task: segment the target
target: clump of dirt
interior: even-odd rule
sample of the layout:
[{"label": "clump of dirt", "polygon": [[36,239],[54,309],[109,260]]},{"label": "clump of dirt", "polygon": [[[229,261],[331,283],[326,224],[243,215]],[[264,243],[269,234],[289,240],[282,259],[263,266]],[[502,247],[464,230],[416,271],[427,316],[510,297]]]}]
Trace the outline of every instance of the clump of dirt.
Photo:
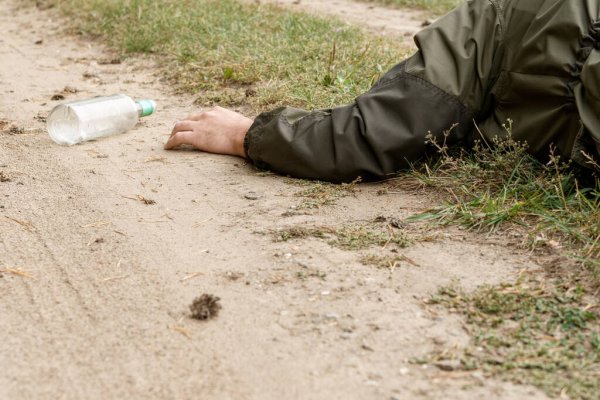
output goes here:
[{"label": "clump of dirt", "polygon": [[24,128],[13,125],[7,130],[8,134],[12,135],[16,135],[25,133],[25,132]]},{"label": "clump of dirt", "polygon": [[122,60],[118,57],[111,57],[113,58],[107,57],[109,58],[102,58],[96,61],[100,65],[114,65],[121,64]]},{"label": "clump of dirt", "polygon": [[195,299],[189,307],[191,312],[191,317],[195,319],[204,320],[215,318],[219,312],[222,307],[219,302],[220,298],[210,294],[205,293]]},{"label": "clump of dirt", "polygon": [[156,201],[151,199],[148,199],[143,197],[139,200],[141,201],[145,204],[148,205],[152,205],[156,204]]},{"label": "clump of dirt", "polygon": [[0,182],[11,182],[11,179],[2,172],[0,170]]},{"label": "clump of dirt", "polygon": [[67,93],[74,94],[79,92],[80,91],[76,88],[71,86],[65,86],[63,90],[63,93]]}]

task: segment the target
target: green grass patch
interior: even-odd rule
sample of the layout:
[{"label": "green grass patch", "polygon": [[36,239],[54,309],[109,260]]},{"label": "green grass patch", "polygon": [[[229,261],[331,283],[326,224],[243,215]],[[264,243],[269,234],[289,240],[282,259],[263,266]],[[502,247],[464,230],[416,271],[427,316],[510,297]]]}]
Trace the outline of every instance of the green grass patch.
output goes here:
[{"label": "green grass patch", "polygon": [[439,160],[414,168],[411,176],[425,186],[436,188],[446,193],[444,204],[412,218],[412,220],[432,220],[442,224],[459,224],[475,230],[492,232],[520,226],[525,239],[524,244],[534,249],[544,249],[569,255],[571,262],[564,265],[571,270],[561,269],[571,275],[577,271],[575,279],[582,279],[593,287],[600,287],[600,182],[588,173],[560,160],[558,156],[551,156],[548,164],[542,164],[527,153],[527,146],[512,139],[510,121],[507,127],[508,135],[489,144],[482,142],[476,144],[472,152],[466,154],[462,152],[457,156],[452,155],[445,145],[432,142],[440,154]]},{"label": "green grass patch", "polygon": [[56,5],[74,21],[75,28],[82,33],[101,37],[123,53],[151,53],[158,56],[164,72],[173,84],[182,90],[199,94],[198,103],[203,105],[218,104],[227,106],[244,105],[256,110],[283,105],[311,108],[324,108],[348,102],[369,88],[383,72],[406,56],[407,49],[393,41],[366,36],[356,29],[331,18],[324,19],[297,12],[286,12],[272,5],[243,4],[234,0],[81,0],[55,0]]},{"label": "green grass patch", "polygon": [[[564,393],[573,399],[594,399],[600,391],[600,323],[597,304],[600,290],[600,184],[590,171],[585,172],[551,154],[548,164],[542,164],[527,153],[527,146],[511,139],[511,121],[508,121],[506,138],[497,138],[493,143],[477,142],[472,152],[455,155],[442,143],[430,142],[439,154],[438,160],[413,168],[411,179],[424,186],[435,188],[437,193],[446,194],[442,205],[409,219],[434,221],[439,224],[458,224],[482,232],[501,232],[505,229],[520,232],[524,245],[536,251],[544,262],[547,275],[509,285],[481,288],[472,293],[466,293],[451,287],[442,289],[430,302],[437,303],[466,316],[473,346],[459,351],[446,350],[428,357],[428,362],[459,361],[463,369],[479,369],[489,376],[495,376],[515,382],[535,385],[554,397]],[[398,183],[406,185],[406,177]]]},{"label": "green grass patch", "polygon": [[580,286],[566,289],[559,283],[542,282],[527,278],[512,285],[502,285],[498,287],[484,287],[472,293],[466,293],[452,286],[442,288],[429,300],[427,304],[441,304],[454,311],[466,315],[468,330],[472,337],[470,345],[464,349],[447,349],[418,361],[435,364],[442,360],[460,361],[460,368],[468,370],[480,370],[487,376],[492,376],[519,383],[536,385],[551,396],[567,395],[572,399],[593,399],[600,393],[600,332],[598,304],[587,296],[584,288]]}]

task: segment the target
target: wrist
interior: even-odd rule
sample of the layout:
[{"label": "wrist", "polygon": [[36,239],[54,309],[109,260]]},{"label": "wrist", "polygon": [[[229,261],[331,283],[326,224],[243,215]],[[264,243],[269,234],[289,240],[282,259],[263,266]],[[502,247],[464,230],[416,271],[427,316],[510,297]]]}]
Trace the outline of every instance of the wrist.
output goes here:
[{"label": "wrist", "polygon": [[248,119],[244,125],[238,132],[236,136],[235,145],[234,143],[236,155],[241,157],[246,158],[245,142],[246,136],[249,130],[253,123],[254,120]]}]

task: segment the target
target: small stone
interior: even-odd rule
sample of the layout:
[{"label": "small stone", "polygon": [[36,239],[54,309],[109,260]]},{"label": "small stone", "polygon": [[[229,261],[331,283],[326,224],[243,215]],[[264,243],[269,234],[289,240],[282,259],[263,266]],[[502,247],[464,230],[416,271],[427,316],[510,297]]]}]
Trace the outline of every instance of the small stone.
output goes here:
[{"label": "small stone", "polygon": [[245,194],[244,197],[245,198],[249,200],[257,200],[261,198],[262,196],[259,194],[255,192],[249,192]]},{"label": "small stone", "polygon": [[373,348],[365,343],[364,342],[361,346],[362,349],[364,350],[373,352],[374,350]]},{"label": "small stone", "polygon": [[454,371],[464,369],[460,360],[442,360],[435,363],[433,364],[439,369],[445,371]]},{"label": "small stone", "polygon": [[340,319],[340,315],[334,312],[333,312],[331,313],[326,313],[324,316],[326,320],[332,321],[336,321]]},{"label": "small stone", "polygon": [[485,380],[485,375],[480,371],[476,371],[471,374],[472,377],[480,382],[484,382]]},{"label": "small stone", "polygon": [[63,92],[66,93],[78,93],[79,91],[78,89],[70,86],[66,86],[63,88]]}]

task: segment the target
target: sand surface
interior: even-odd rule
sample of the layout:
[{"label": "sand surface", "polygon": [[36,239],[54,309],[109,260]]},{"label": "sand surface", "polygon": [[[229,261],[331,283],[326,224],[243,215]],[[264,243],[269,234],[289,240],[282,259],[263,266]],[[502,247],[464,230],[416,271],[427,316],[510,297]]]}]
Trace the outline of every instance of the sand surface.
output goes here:
[{"label": "sand surface", "polygon": [[415,9],[397,9],[386,7],[376,6],[371,3],[347,0],[247,0],[262,3],[271,3],[294,10],[307,12],[321,16],[332,16],[340,19],[350,24],[356,25],[372,33],[397,37],[412,43],[412,36],[424,26],[432,21],[432,17],[429,13]]},{"label": "sand surface", "polygon": [[[154,74],[152,60],[132,57],[119,64],[106,63],[114,56],[99,44],[64,34],[62,21],[49,11],[16,7],[17,1],[0,0],[0,174],[0,320],[0,399],[402,399],[545,398],[535,389],[492,380],[464,371],[443,371],[431,365],[420,366],[409,361],[428,352],[467,344],[468,338],[459,317],[424,306],[423,299],[454,280],[469,288],[512,279],[522,268],[535,268],[527,255],[501,245],[503,239],[482,237],[459,230],[425,232],[418,225],[406,228],[410,235],[429,238],[397,251],[415,263],[402,262],[393,270],[360,264],[361,255],[391,251],[379,248],[356,252],[340,250],[317,238],[274,242],[271,231],[292,226],[341,226],[374,220],[378,216],[402,219],[434,203],[424,194],[405,191],[377,195],[383,184],[361,184],[353,195],[338,199],[335,204],[315,209],[298,209],[303,199],[294,194],[306,188],[281,176],[260,174],[241,159],[185,150],[166,152],[161,148],[174,122],[196,109],[192,97],[177,95]],[[43,120],[58,101],[50,99],[59,94],[69,100],[119,92],[156,99],[160,110],[129,133],[71,147],[57,146],[47,136]],[[204,322],[190,318],[188,305],[204,292],[221,298],[222,309],[218,317]]]}]

